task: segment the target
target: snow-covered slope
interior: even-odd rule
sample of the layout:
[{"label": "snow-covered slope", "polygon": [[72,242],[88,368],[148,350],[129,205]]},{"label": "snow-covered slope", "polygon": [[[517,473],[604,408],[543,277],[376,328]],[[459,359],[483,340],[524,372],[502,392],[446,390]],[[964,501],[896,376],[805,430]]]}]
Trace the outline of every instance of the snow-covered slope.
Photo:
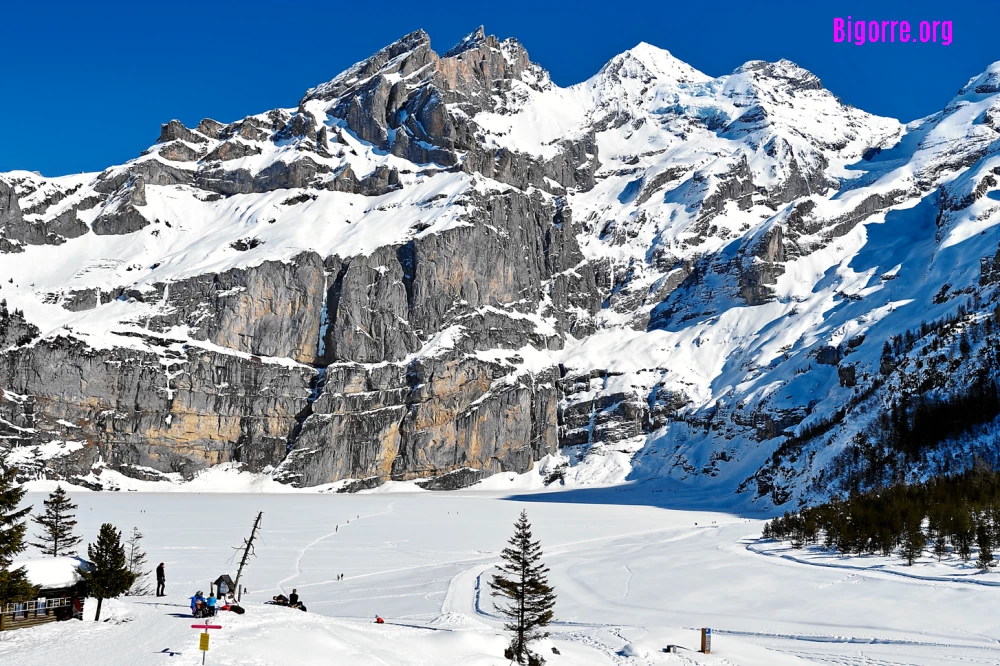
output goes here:
[{"label": "snow-covered slope", "polygon": [[[568,88],[557,87],[516,40],[498,40],[479,29],[441,56],[419,30],[306,93],[298,105],[223,124],[207,119],[192,130],[173,120],[143,156],[100,173],[49,179],[23,171],[0,175],[0,350],[0,437],[26,476],[73,477],[94,485],[105,468],[146,480],[190,476],[206,466],[230,462],[302,487],[358,478],[353,489],[444,474],[432,487],[457,487],[499,471],[524,473],[546,455],[549,482],[632,479],[707,488],[773,504],[833,491],[862,432],[903,395],[943,397],[961,391],[979,371],[995,376],[991,334],[1000,262],[996,257],[998,64],[971,80],[941,113],[906,125],[843,105],[814,75],[790,62],[750,62],[716,79],[645,43],[617,56],[590,80]],[[905,474],[930,472],[941,448],[906,462]],[[975,444],[955,448],[959,467],[979,451]]]},{"label": "snow-covered slope", "polygon": [[[244,615],[222,612],[215,618],[206,663],[220,666],[346,663],[352,666],[505,666],[502,653],[507,640],[487,587],[518,512],[527,510],[558,598],[549,638],[533,644],[549,666],[743,666],[996,664],[1000,659],[992,613],[1000,572],[982,572],[954,555],[938,563],[931,554],[914,567],[880,557],[838,557],[826,552],[802,552],[758,539],[763,522],[718,512],[666,510],[642,504],[666,502],[669,493],[633,493],[594,488],[529,494],[516,498],[477,491],[399,495],[260,495],[140,494],[72,493],[80,507],[78,532],[86,542],[95,539],[102,522],[138,528],[151,563],[165,562],[167,598],[127,597],[103,601],[102,622],[93,622],[94,600],[84,606],[88,619],[4,632],[0,652],[3,664],[73,664],[77,666],[131,666],[135,664],[196,666],[201,663],[197,622],[187,615],[190,596],[224,572],[234,576],[231,545],[241,542],[259,510],[264,512],[256,553],[242,573]],[[266,605],[264,601],[296,589],[309,612]],[[697,653],[700,626],[713,629],[712,655]],[[195,523],[210,508],[213,516],[209,530]],[[38,506],[46,496],[29,494],[25,500]],[[662,652],[667,645],[684,646],[677,655]],[[372,623],[377,612],[387,624]]]}]

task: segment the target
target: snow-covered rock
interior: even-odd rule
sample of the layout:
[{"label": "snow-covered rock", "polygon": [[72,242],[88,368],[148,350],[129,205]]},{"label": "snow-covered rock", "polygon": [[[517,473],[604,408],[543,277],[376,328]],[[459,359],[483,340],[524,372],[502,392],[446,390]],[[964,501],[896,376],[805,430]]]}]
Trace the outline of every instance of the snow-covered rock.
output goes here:
[{"label": "snow-covered rock", "polygon": [[[616,56],[591,79],[566,89],[556,85],[515,39],[498,40],[479,29],[440,56],[418,30],[306,93],[295,108],[276,109],[227,124],[207,119],[193,129],[171,120],[145,154],[101,173],[49,178],[26,172],[0,174],[0,418],[0,448],[30,476],[75,478],[97,488],[104,469],[150,481],[189,477],[206,467],[226,462],[303,487],[359,478],[358,488],[449,473],[473,480],[498,472],[524,473],[545,458],[547,483],[648,480],[734,493],[773,504],[833,490],[844,452],[873,419],[906,392],[947,396],[980,371],[996,372],[988,335],[978,328],[969,354],[938,354],[993,314],[998,281],[998,65],[973,78],[941,112],[906,125],[847,106],[795,63],[753,61],[714,79],[648,43]],[[883,347],[922,327],[937,324],[887,357]]]}]

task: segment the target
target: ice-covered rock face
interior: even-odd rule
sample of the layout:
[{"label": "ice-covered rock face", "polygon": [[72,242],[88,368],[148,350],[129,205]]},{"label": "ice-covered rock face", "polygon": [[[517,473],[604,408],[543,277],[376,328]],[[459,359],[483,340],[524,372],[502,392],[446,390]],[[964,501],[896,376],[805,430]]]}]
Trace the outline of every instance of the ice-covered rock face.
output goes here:
[{"label": "ice-covered rock face", "polygon": [[[414,32],[306,93],[297,106],[254,115],[226,124],[206,118],[193,129],[171,120],[145,154],[99,173],[48,179],[25,171],[0,175],[0,455],[33,474],[98,482],[104,467],[147,478],[233,461],[301,486],[358,478],[357,489],[383,481],[448,474],[441,489],[498,471],[525,471],[545,455],[549,481],[654,479],[779,503],[833,490],[856,435],[905,392],[948,395],[981,370],[994,371],[986,322],[996,304],[1000,163],[997,153],[997,65],[972,80],[940,113],[905,126],[842,104],[813,74],[787,61],[750,63],[714,78],[645,43],[615,57],[591,79],[566,89],[555,85],[515,39],[500,40],[479,29],[439,55],[424,32]],[[939,352],[969,330],[972,340],[960,355]],[[932,460],[908,463],[926,472]]]}]

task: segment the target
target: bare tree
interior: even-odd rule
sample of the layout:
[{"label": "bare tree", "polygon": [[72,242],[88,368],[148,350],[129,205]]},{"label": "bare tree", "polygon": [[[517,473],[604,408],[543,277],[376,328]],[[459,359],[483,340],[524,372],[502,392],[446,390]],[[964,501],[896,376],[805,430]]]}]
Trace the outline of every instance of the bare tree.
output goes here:
[{"label": "bare tree", "polygon": [[125,548],[128,571],[136,578],[125,595],[131,596],[147,596],[152,594],[148,580],[147,557],[141,545],[141,540],[145,537],[135,526],[126,541]]}]

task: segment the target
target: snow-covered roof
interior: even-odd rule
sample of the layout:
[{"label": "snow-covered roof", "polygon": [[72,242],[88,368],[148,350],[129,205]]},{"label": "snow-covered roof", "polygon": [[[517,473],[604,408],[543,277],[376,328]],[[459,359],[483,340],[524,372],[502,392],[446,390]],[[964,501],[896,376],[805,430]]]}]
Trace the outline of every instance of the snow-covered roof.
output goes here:
[{"label": "snow-covered roof", "polygon": [[86,560],[78,557],[48,557],[50,558],[14,560],[10,569],[16,569],[22,566],[27,570],[28,579],[33,584],[45,588],[60,588],[71,587],[81,580],[78,567],[88,568],[89,564]]}]

